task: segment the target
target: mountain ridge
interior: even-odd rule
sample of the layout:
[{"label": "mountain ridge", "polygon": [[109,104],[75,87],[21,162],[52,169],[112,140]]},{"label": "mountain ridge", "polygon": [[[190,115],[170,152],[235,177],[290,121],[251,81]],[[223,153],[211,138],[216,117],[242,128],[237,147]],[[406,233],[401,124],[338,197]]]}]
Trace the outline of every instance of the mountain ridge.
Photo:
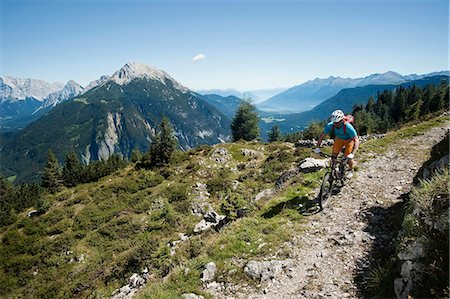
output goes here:
[{"label": "mountain ridge", "polygon": [[429,74],[417,75],[413,74],[404,76],[396,72],[389,71],[384,73],[375,73],[365,77],[355,78],[346,78],[331,76],[324,79],[316,78],[290,88],[283,92],[263,102],[257,104],[258,108],[262,110],[278,110],[282,109],[300,112],[309,110],[322,102],[335,95],[344,88],[349,88],[366,86],[371,85],[377,85],[400,84],[409,81],[413,78],[416,80],[423,78],[439,75],[448,75],[449,71],[434,72]]},{"label": "mountain ridge", "polygon": [[[124,73],[116,72],[117,75],[74,98],[57,105],[42,117],[8,139],[1,149],[1,172],[7,175],[20,174],[18,180],[36,175],[45,162],[47,149],[51,148],[60,160],[64,159],[65,154],[74,150],[85,163],[95,160],[106,159],[114,153],[128,158],[135,147],[143,152],[148,150],[150,141],[163,117],[167,116],[172,125],[180,146],[185,149],[202,144],[220,143],[229,139],[231,120],[203,98],[183,87],[166,75],[152,80],[148,73],[138,75],[134,72]],[[116,82],[116,78],[120,79],[121,85]]]}]

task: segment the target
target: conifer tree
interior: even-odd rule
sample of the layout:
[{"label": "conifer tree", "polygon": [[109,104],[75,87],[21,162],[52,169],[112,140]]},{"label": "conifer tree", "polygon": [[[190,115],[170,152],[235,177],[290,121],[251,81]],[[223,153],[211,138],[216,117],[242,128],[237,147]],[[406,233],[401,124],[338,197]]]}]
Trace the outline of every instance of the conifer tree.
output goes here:
[{"label": "conifer tree", "polygon": [[244,100],[241,104],[236,112],[235,116],[232,121],[231,128],[232,133],[233,141],[237,141],[241,139],[246,141],[250,141],[259,138],[259,117],[256,111],[256,107],[248,100]]},{"label": "conifer tree", "polygon": [[81,183],[83,174],[83,166],[78,159],[75,152],[73,151],[68,154],[67,153],[65,164],[62,171],[62,178],[65,186],[69,187],[73,187],[80,183]]},{"label": "conifer tree", "polygon": [[164,166],[168,164],[177,146],[177,141],[174,135],[174,132],[170,124],[168,118],[164,117],[159,127],[159,131],[153,136],[152,141],[149,153],[150,157],[150,165],[158,167]]},{"label": "conifer tree", "polygon": [[131,162],[136,163],[142,159],[142,154],[140,150],[138,149],[140,148],[134,148],[131,154],[130,158]]},{"label": "conifer tree", "polygon": [[271,142],[275,142],[281,140],[281,134],[280,129],[278,125],[273,125],[271,129],[268,134],[268,141]]},{"label": "conifer tree", "polygon": [[43,172],[42,179],[42,187],[47,188],[50,193],[54,193],[58,191],[62,185],[61,169],[60,168],[59,163],[55,155],[52,150],[48,150],[48,157],[46,165]]}]

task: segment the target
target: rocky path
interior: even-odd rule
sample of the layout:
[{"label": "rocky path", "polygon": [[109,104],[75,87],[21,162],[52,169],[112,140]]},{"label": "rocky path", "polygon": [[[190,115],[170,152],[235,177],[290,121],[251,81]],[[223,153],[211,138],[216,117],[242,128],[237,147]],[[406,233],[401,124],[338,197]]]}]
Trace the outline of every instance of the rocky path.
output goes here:
[{"label": "rocky path", "polygon": [[307,231],[287,245],[293,249],[291,265],[284,274],[261,284],[257,290],[243,287],[235,294],[223,294],[218,297],[229,298],[353,298],[361,297],[359,286],[355,279],[363,273],[367,273],[373,265],[370,253],[379,248],[388,248],[396,232],[390,227],[389,214],[392,207],[402,201],[401,195],[411,190],[413,179],[417,171],[428,157],[431,147],[443,138],[449,124],[444,128],[434,128],[424,134],[400,141],[382,155],[367,154],[368,161],[360,164],[359,170],[349,184],[342,189],[340,193],[332,197],[329,204],[325,210],[310,217],[306,225]]}]

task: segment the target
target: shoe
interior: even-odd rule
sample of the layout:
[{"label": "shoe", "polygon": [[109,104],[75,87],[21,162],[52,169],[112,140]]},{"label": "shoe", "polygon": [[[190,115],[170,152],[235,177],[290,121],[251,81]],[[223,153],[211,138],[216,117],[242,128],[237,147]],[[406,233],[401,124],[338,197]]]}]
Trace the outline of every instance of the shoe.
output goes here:
[{"label": "shoe", "polygon": [[347,171],[346,178],[347,179],[351,179],[353,176],[353,171],[349,171],[348,173]]}]

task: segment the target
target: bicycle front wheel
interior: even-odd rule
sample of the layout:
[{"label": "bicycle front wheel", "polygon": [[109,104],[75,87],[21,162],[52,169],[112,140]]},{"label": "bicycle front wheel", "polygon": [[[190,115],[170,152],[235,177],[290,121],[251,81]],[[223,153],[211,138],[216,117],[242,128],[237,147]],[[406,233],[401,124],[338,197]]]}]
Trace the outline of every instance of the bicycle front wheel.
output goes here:
[{"label": "bicycle front wheel", "polygon": [[327,205],[328,201],[331,196],[333,188],[334,182],[330,172],[326,173],[323,179],[320,191],[319,198],[319,204],[321,209],[323,209]]}]

